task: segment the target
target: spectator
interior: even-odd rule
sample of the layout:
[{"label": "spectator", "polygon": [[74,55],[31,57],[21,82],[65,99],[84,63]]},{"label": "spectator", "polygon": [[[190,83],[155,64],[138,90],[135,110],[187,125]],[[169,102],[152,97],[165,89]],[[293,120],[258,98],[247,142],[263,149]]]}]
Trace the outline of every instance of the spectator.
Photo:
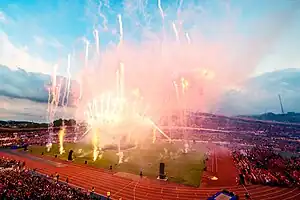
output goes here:
[{"label": "spectator", "polygon": [[240,171],[240,176],[245,177],[245,181],[249,183],[256,184],[262,184],[267,185],[286,186],[290,187],[295,186],[300,186],[300,175],[299,170],[300,162],[300,158],[293,157],[289,158],[284,158],[280,155],[275,153],[271,150],[266,148],[254,148],[250,150],[246,150],[242,152],[234,151],[233,154],[234,161],[237,167]]},{"label": "spectator", "polygon": [[107,192],[107,200],[110,200],[110,196],[111,196],[110,192]]},{"label": "spectator", "polygon": [[72,188],[65,184],[56,183],[50,180],[43,176],[37,174],[32,171],[23,169],[19,170],[17,169],[19,165],[23,165],[14,160],[4,159],[0,159],[0,166],[6,170],[0,170],[0,194],[2,194],[2,199],[26,199],[30,200],[43,199],[54,199],[67,200],[71,199],[78,200],[86,200],[92,198],[86,193],[85,193],[78,189]]},{"label": "spectator", "polygon": [[143,176],[143,172],[141,170],[140,172],[140,178],[144,177]]}]

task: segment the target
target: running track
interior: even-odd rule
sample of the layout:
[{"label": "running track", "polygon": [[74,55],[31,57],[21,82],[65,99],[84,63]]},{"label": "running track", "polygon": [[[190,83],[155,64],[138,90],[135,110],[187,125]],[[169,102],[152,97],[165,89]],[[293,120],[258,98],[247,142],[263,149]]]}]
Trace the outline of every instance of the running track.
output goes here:
[{"label": "running track", "polygon": [[[94,187],[96,192],[103,195],[110,190],[112,199],[118,199],[122,196],[122,200],[172,200],[176,199],[185,200],[193,200],[206,199],[222,189],[227,189],[234,192],[240,196],[242,200],[246,191],[251,195],[252,199],[259,200],[293,200],[300,199],[300,190],[295,188],[283,188],[255,185],[251,185],[246,188],[232,184],[223,187],[219,186],[215,187],[193,188],[175,184],[146,179],[135,181],[115,176],[113,173],[101,169],[80,165],[65,161],[59,161],[56,159],[51,157],[43,156],[43,158],[52,161],[52,163],[62,163],[66,165],[57,166],[48,162],[42,162],[42,160],[28,158],[30,156],[23,156],[4,152],[0,152],[0,156],[8,157],[26,162],[26,166],[30,168],[37,168],[38,172],[49,175],[53,174],[57,171],[60,175],[60,179],[64,180],[68,177],[70,183],[79,187],[87,189]],[[221,174],[222,170],[222,161],[214,161],[215,170],[218,167]]]}]

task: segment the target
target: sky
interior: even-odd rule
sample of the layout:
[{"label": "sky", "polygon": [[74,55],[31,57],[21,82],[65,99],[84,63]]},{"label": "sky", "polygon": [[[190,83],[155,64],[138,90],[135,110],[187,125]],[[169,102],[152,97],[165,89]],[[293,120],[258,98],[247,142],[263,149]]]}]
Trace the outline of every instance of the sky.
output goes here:
[{"label": "sky", "polygon": [[[94,44],[93,29],[99,31],[100,45],[101,52],[109,49],[112,44],[117,44],[119,40],[119,28],[117,15],[121,14],[123,18],[124,38],[128,46],[133,46],[137,48],[148,39],[155,33],[160,33],[165,28],[168,39],[175,40],[171,25],[174,21],[178,27],[181,21],[184,25],[180,29],[189,33],[194,46],[200,44],[201,39],[205,38],[206,43],[217,45],[220,43],[222,48],[232,47],[244,49],[249,48],[241,57],[243,61],[237,62],[238,66],[248,62],[252,65],[245,71],[245,77],[253,77],[277,70],[283,70],[291,68],[300,68],[300,42],[299,38],[300,32],[300,22],[299,1],[295,0],[270,0],[190,0],[181,1],[169,0],[161,0],[161,6],[165,14],[163,23],[156,0],[118,0],[112,1],[105,0],[101,1],[87,0],[53,0],[49,1],[37,0],[0,0],[0,65],[5,66],[12,70],[19,68],[29,72],[52,74],[54,65],[58,64],[58,74],[66,75],[67,55],[72,53],[72,64],[71,73],[74,78],[83,69],[84,51],[85,46],[84,38]],[[240,37],[245,39],[240,43],[235,42],[234,37],[238,41]],[[8,106],[7,98],[3,95],[4,100]],[[241,71],[235,72],[232,69],[231,73],[241,73]],[[231,43],[227,42],[228,37]],[[26,105],[31,104],[26,101]]]}]

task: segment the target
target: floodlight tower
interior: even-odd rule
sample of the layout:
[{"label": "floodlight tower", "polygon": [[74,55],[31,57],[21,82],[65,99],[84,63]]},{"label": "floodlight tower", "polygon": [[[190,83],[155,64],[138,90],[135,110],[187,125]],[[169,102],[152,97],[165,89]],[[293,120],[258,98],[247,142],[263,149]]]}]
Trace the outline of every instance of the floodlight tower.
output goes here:
[{"label": "floodlight tower", "polygon": [[281,109],[282,114],[284,114],[284,111],[282,101],[281,96],[282,95],[278,94],[279,101]]}]

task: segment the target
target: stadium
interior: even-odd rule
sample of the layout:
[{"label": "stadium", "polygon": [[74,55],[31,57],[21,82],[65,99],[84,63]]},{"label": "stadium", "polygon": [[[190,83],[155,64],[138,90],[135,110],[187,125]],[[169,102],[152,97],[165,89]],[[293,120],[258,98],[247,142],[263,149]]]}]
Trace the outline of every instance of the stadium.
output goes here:
[{"label": "stadium", "polygon": [[[278,8],[273,3],[257,4],[264,14],[259,14],[259,9],[245,15],[240,9],[250,8],[252,3],[239,3],[235,11],[236,2],[174,1],[121,0],[79,1],[52,3],[18,3],[14,5],[5,0],[0,10],[0,40],[4,47],[0,57],[0,118],[0,157],[0,199],[37,199],[164,200],[197,200],[201,199],[214,200],[295,200],[300,199],[300,140],[299,95],[298,77],[300,73],[298,69],[268,72],[270,66],[262,61],[268,58],[275,35],[281,32],[299,12],[299,1],[288,1]],[[20,49],[9,41],[15,34],[23,33],[21,38],[32,37],[33,43]],[[19,10],[27,26],[18,26],[12,35],[10,26],[16,26]],[[52,64],[30,54],[33,48],[46,60],[51,60]],[[30,21],[22,11],[27,14],[34,13],[34,20]],[[291,65],[291,56],[282,56],[288,58],[284,65]],[[2,27],[11,34],[2,33]],[[51,35],[61,39],[62,44]],[[46,29],[39,32],[40,26]],[[241,12],[243,16],[235,17]],[[273,58],[270,63],[278,61]]]},{"label": "stadium", "polygon": [[[192,131],[188,135],[191,141],[191,151],[192,157],[199,157],[199,154],[194,154],[193,148],[199,144],[203,156],[197,160],[201,168],[193,172],[187,170],[198,169],[192,159],[185,169],[177,163],[173,163],[166,158],[151,164],[154,166],[148,170],[139,166],[130,165],[123,168],[118,168],[118,158],[115,153],[118,149],[112,148],[113,153],[109,153],[103,156],[102,164],[93,162],[93,155],[92,151],[86,157],[69,161],[66,155],[62,156],[59,153],[59,145],[53,145],[54,152],[47,152],[45,145],[41,146],[34,139],[41,141],[42,134],[38,137],[34,137],[34,134],[41,132],[40,128],[36,133],[21,133],[17,135],[26,135],[28,141],[34,142],[28,147],[26,145],[27,152],[23,148],[19,150],[11,150],[7,149],[1,151],[1,156],[7,158],[26,162],[26,167],[34,169],[36,173],[50,177],[59,174],[59,180],[64,184],[68,178],[68,184],[74,187],[79,187],[89,191],[93,191],[105,198],[109,191],[111,199],[172,199],[176,198],[183,199],[207,199],[220,192],[226,190],[239,196],[239,199],[245,199],[247,193],[251,199],[296,199],[299,195],[298,182],[290,182],[282,183],[277,173],[271,168],[265,172],[260,167],[252,168],[251,178],[242,166],[251,165],[251,160],[247,160],[246,154],[234,151],[233,146],[241,148],[242,146],[246,153],[248,148],[246,144],[250,145],[249,138],[241,136],[244,131],[250,133],[257,126],[266,129],[272,126],[274,130],[285,129],[285,131],[298,130],[299,126],[292,124],[265,122],[253,120],[230,118],[219,116],[203,114],[198,114],[202,121],[202,128],[191,127]],[[158,180],[154,177],[160,175],[159,163],[165,160],[165,174],[170,180]],[[265,156],[269,156],[268,148],[268,143],[264,143],[263,147],[247,152],[250,154],[265,152]],[[228,134],[222,125],[219,129],[209,129],[214,123],[221,123],[225,121],[229,125],[226,127],[232,131]],[[180,141],[181,131],[177,128],[172,134],[175,143],[177,137]],[[72,132],[76,127],[66,127],[66,134],[72,139],[74,135],[67,132]],[[243,124],[244,130],[233,130],[234,125]],[[198,179],[189,179],[189,172],[191,177],[199,176]],[[59,126],[56,130],[56,136],[58,141]],[[172,171],[173,168],[182,168],[182,173],[180,170]],[[140,170],[145,170],[144,175],[140,176]],[[261,135],[260,142],[267,139]],[[161,137],[162,142],[165,147],[164,138]],[[130,164],[130,160],[121,164]],[[226,136],[228,143],[219,141],[224,141]],[[276,131],[268,133],[276,135]],[[109,160],[110,156],[114,156],[114,159]],[[69,146],[75,150],[75,145]],[[237,157],[246,156],[242,159]],[[70,147],[66,144],[66,149]],[[278,162],[283,162],[278,158]],[[197,180],[202,182],[197,184]],[[184,161],[188,162],[185,157]]]}]

